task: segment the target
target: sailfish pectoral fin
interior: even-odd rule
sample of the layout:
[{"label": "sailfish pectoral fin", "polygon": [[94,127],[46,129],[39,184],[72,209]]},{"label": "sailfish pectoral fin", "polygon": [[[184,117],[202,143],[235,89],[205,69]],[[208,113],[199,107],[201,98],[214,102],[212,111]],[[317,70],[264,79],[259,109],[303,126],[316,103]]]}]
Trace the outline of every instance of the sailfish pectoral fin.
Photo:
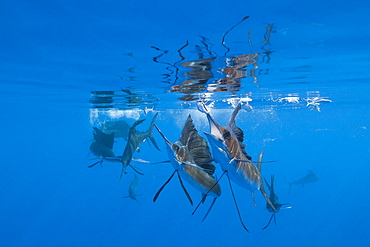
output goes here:
[{"label": "sailfish pectoral fin", "polygon": [[212,202],[207,212],[202,220],[202,222],[205,220],[212,208],[216,201],[217,197],[215,197]]},{"label": "sailfish pectoral fin", "polygon": [[226,172],[225,170],[220,177],[214,185],[208,190],[206,194],[203,194],[202,200],[199,203],[195,209],[192,213],[193,216],[194,214],[202,203],[204,202],[206,197],[209,193],[219,182]]},{"label": "sailfish pectoral fin", "polygon": [[138,174],[140,175],[144,175],[144,173],[138,171],[135,167],[130,164],[129,166]]},{"label": "sailfish pectoral fin", "polygon": [[177,171],[175,170],[170,177],[161,187],[155,195],[153,199],[153,202],[157,202],[156,201],[159,195],[164,188],[169,182]]},{"label": "sailfish pectoral fin", "polygon": [[180,183],[180,184],[186,195],[191,205],[193,206],[193,202],[183,183],[179,173],[177,172]]},{"label": "sailfish pectoral fin", "polygon": [[244,229],[248,232],[249,232],[249,231],[245,225],[242,219],[238,205],[233,191],[231,182],[228,173],[227,176],[230,188],[232,193],[232,198],[233,196],[234,203],[236,207],[239,219]]},{"label": "sailfish pectoral fin", "polygon": [[99,160],[99,161],[93,164],[88,166],[88,168],[91,168],[100,163],[100,166],[102,164],[103,160]]},{"label": "sailfish pectoral fin", "polygon": [[[267,225],[263,228],[261,229],[264,230],[270,225],[272,219],[275,215],[276,214],[272,214],[269,220]],[[276,219],[275,222],[276,224]]]},{"label": "sailfish pectoral fin", "polygon": [[193,163],[186,161],[182,163],[184,163],[185,164],[196,168],[207,172],[210,171],[212,172],[214,170],[203,168]]},{"label": "sailfish pectoral fin", "polygon": [[247,159],[243,160],[244,159],[238,159],[234,158],[230,160],[230,163],[235,162],[233,161],[238,162],[249,162],[250,164],[251,161]]},{"label": "sailfish pectoral fin", "polygon": [[202,193],[202,198],[201,203],[204,203],[206,201],[207,195],[206,195]]},{"label": "sailfish pectoral fin", "polygon": [[171,161],[169,160],[165,160],[167,161],[162,161],[158,162],[150,163],[152,165],[166,163],[171,163]]}]

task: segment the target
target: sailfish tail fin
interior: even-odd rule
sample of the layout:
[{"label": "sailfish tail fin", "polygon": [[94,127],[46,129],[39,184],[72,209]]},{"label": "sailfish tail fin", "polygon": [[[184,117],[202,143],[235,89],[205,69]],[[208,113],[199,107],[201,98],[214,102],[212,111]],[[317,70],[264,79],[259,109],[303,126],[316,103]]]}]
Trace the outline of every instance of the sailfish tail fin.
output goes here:
[{"label": "sailfish tail fin", "polygon": [[289,182],[286,178],[285,180],[289,185],[289,193],[290,193],[293,183]]},{"label": "sailfish tail fin", "polygon": [[155,124],[155,121],[158,114],[158,111],[154,116],[150,125],[147,131],[146,132],[148,136],[147,137],[152,143],[155,147],[156,149],[160,151],[160,149],[154,138],[152,134],[152,130]]}]

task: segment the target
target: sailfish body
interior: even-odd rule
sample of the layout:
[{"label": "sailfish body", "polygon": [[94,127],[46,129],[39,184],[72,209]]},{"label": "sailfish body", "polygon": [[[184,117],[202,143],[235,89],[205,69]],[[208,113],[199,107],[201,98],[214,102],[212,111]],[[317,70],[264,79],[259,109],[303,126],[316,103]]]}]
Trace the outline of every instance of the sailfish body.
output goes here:
[{"label": "sailfish body", "polygon": [[156,113],[153,118],[151,123],[147,131],[143,132],[136,130],[136,126],[137,126],[142,123],[145,119],[136,121],[130,128],[129,131],[128,140],[121,159],[122,165],[122,170],[121,177],[125,170],[128,165],[129,166],[133,156],[134,152],[138,150],[139,146],[145,139],[149,138],[149,139],[153,144],[157,150],[160,150],[155,140],[152,135],[152,130],[158,113]]},{"label": "sailfish body", "polygon": [[221,165],[222,169],[227,171],[230,178],[238,185],[251,191],[258,190],[261,184],[261,176],[257,166],[252,164],[250,156],[246,152],[242,143],[243,135],[242,131],[235,126],[235,118],[241,107],[240,103],[233,113],[227,126],[223,127],[218,124],[208,112],[204,111],[207,115],[210,126],[210,133],[205,133],[211,145],[215,161]]},{"label": "sailfish body", "polygon": [[[208,170],[206,170],[200,166],[195,162],[186,146],[183,146],[181,142],[178,141],[173,144],[174,149],[167,147],[167,151],[170,157],[172,154],[173,158],[170,158],[172,164],[175,170],[177,170],[180,175],[185,181],[203,194],[207,194],[212,197],[219,197],[221,193],[220,187],[217,182],[208,172]],[[208,189],[215,185],[215,187],[210,190]],[[178,150],[176,146],[179,146]]]},{"label": "sailfish body", "polygon": [[[162,187],[155,196],[154,201],[155,201],[162,189],[169,181],[176,172],[178,173],[181,184],[192,205],[191,199],[181,181],[183,179],[204,195],[207,195],[215,198],[213,201],[221,195],[221,188],[213,176],[216,167],[211,162],[212,160],[209,148],[204,138],[201,137],[197,131],[193,123],[190,115],[189,114],[183,129],[179,140],[174,143],[170,142],[159,129],[156,125],[157,129],[164,139],[166,143],[167,152],[175,171],[170,178]],[[214,201],[211,206],[213,205]]]},{"label": "sailfish body", "polygon": [[139,177],[135,174],[134,180],[131,183],[128,189],[128,196],[122,197],[125,198],[131,198],[133,200],[137,201],[139,204],[138,198],[137,200],[137,196],[139,196],[135,191],[138,185],[139,181]]},{"label": "sailfish body", "polygon": [[305,176],[299,179],[292,182],[287,181],[289,184],[289,191],[290,191],[292,186],[295,185],[301,185],[303,187],[305,184],[317,182],[319,179],[314,172],[310,170],[308,174]]},{"label": "sailfish body", "polygon": [[[256,166],[252,163],[251,158],[245,151],[245,146],[243,143],[244,135],[241,129],[235,125],[235,118],[241,108],[241,104],[239,103],[232,115],[227,126],[223,127],[218,124],[209,113],[204,104],[201,102],[198,106],[200,111],[206,113],[210,126],[210,133],[205,133],[210,143],[214,159],[228,175],[231,180],[240,186],[252,192],[252,193],[256,190],[260,190],[268,203],[274,208],[263,187],[262,179],[260,170],[261,168],[261,162]],[[263,152],[262,152],[260,158],[261,160]]]},{"label": "sailfish body", "polygon": [[[256,166],[252,164],[251,160],[247,158],[244,154],[239,142],[235,137],[230,137],[233,133],[224,128],[223,131],[225,131],[226,135],[231,135],[223,142],[222,142],[210,133],[205,133],[211,145],[216,162],[220,164],[223,170],[228,172],[230,179],[240,186],[250,191],[259,190],[261,185],[261,176]],[[220,145],[222,143],[226,144],[224,146]]]}]

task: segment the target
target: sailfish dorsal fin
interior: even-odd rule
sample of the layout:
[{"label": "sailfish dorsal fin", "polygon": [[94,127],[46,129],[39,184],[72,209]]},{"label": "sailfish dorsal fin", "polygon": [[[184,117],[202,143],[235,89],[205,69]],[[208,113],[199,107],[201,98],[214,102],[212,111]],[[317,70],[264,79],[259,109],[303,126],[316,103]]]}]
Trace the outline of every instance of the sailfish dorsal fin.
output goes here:
[{"label": "sailfish dorsal fin", "polygon": [[95,127],[92,128],[96,131],[93,133],[95,142],[99,143],[99,144],[104,146],[110,149],[112,149],[114,144],[114,133],[108,134],[105,133],[99,129]]},{"label": "sailfish dorsal fin", "polygon": [[244,133],[239,127],[235,126],[234,125],[233,131],[235,135],[240,143],[243,143],[244,139]]},{"label": "sailfish dorsal fin", "polygon": [[211,163],[212,159],[209,148],[205,139],[199,135],[197,130],[194,125],[190,113],[186,121],[179,140],[183,145],[187,147],[189,152],[193,158],[195,162],[198,167],[205,168],[203,169],[212,176],[215,170],[215,166]]}]

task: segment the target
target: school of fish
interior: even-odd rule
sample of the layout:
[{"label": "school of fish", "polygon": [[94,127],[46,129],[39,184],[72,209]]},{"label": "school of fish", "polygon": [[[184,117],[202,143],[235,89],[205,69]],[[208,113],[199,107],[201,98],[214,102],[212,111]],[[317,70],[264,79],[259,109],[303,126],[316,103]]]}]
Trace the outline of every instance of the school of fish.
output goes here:
[{"label": "school of fish", "polygon": [[[237,105],[230,117],[228,124],[223,127],[217,123],[204,103],[198,102],[198,110],[206,115],[209,125],[209,132],[204,132],[205,138],[200,135],[193,122],[192,115],[188,115],[178,140],[173,142],[167,138],[165,134],[155,122],[159,112],[154,114],[148,129],[142,132],[136,129],[145,119],[136,121],[130,126],[124,120],[105,122],[99,127],[93,127],[93,140],[90,146],[90,151],[98,161],[87,167],[91,168],[97,164],[102,165],[103,162],[114,162],[122,164],[121,177],[128,172],[127,167],[131,168],[135,176],[128,189],[128,195],[122,198],[131,198],[139,203],[136,192],[139,182],[139,175],[145,175],[131,164],[133,160],[143,163],[149,163],[150,161],[134,158],[135,152],[139,151],[141,143],[148,139],[159,152],[160,148],[153,137],[153,129],[155,128],[163,139],[165,144],[169,160],[175,170],[169,177],[154,196],[152,201],[156,202],[161,192],[174,176],[177,175],[180,185],[191,205],[193,205],[193,201],[183,181],[201,193],[201,200],[194,210],[193,214],[197,211],[198,207],[205,203],[207,196],[213,199],[203,219],[203,222],[210,212],[216,201],[221,195],[221,186],[219,182],[225,175],[228,182],[240,221],[245,231],[249,231],[241,216],[232,186],[235,184],[250,191],[255,206],[254,191],[260,191],[266,201],[266,210],[272,214],[268,223],[262,230],[267,228],[272,220],[276,223],[276,213],[283,208],[290,208],[287,203],[280,203],[274,189],[274,176],[271,177],[270,185],[263,177],[261,172],[263,151],[259,155],[257,162],[252,161],[252,157],[247,153],[244,141],[244,133],[236,124],[235,120],[242,107],[241,102]],[[292,182],[288,182],[290,191],[293,185],[301,185],[316,182],[319,178],[310,170],[306,176]],[[127,140],[126,145],[121,156],[117,156],[113,150],[114,138],[123,138]],[[222,172],[218,180],[215,176],[216,167],[213,162],[218,164]],[[269,196],[265,190],[265,184],[269,192]],[[122,133],[126,133],[123,137]]]}]

